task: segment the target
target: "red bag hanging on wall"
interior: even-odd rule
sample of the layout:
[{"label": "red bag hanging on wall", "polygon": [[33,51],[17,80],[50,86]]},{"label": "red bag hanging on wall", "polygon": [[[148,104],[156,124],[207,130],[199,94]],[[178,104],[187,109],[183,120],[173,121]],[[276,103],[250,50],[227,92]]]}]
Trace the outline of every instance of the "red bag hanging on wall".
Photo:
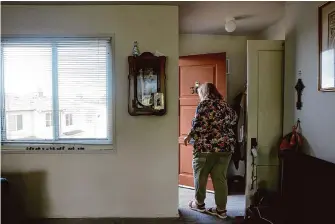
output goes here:
[{"label": "red bag hanging on wall", "polygon": [[293,126],[292,131],[292,132],[284,136],[281,142],[280,146],[280,150],[292,150],[299,151],[299,150],[303,143],[303,138],[301,134],[300,120],[298,118],[297,124]]}]

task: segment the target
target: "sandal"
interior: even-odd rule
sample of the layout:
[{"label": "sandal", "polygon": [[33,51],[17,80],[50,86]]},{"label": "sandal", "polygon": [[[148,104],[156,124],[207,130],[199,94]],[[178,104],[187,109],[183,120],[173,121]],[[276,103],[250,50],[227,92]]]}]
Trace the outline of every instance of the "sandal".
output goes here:
[{"label": "sandal", "polygon": [[189,204],[190,209],[200,212],[204,213],[205,211],[206,213],[205,203],[204,203],[200,205],[195,201],[190,201]]},{"label": "sandal", "polygon": [[220,211],[216,208],[209,208],[208,210],[207,208],[207,213],[211,214],[212,215],[219,217],[217,218],[226,219],[228,217],[227,214],[227,210],[224,210]]}]

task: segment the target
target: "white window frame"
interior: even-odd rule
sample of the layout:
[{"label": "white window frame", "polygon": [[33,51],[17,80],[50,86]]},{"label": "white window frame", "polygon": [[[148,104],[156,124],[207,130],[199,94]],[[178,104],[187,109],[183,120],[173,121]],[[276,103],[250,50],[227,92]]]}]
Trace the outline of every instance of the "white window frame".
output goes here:
[{"label": "white window frame", "polygon": [[[0,117],[1,133],[0,138],[1,142],[2,152],[17,152],[22,153],[22,149],[26,149],[29,147],[81,147],[85,147],[85,150],[79,152],[86,152],[109,151],[115,149],[115,81],[114,73],[115,75],[114,64],[114,35],[110,35],[101,37],[58,37],[24,36],[16,37],[3,35],[1,39],[4,40],[8,40],[12,41],[30,38],[34,38],[35,40],[48,38],[51,39],[60,39],[69,38],[78,40],[81,39],[108,39],[110,44],[107,50],[107,89],[107,114],[108,120],[107,133],[108,139],[62,139],[46,141],[32,140],[19,141],[17,140],[6,140],[6,126],[5,100],[4,87],[3,89],[4,81],[4,76],[3,71],[0,71]],[[53,114],[52,118],[53,122],[59,122],[59,112]],[[58,83],[53,82],[53,97],[55,92],[57,96],[57,87]],[[3,67],[2,46],[0,46],[1,60],[1,67]],[[54,152],[52,151],[37,151],[31,150],[27,152]],[[56,151],[59,152],[63,152],[70,153],[79,151]],[[53,70],[53,79],[55,79],[56,74]],[[59,100],[54,97],[53,101]],[[54,110],[58,108],[53,107]],[[56,126],[54,125],[50,127]]]}]

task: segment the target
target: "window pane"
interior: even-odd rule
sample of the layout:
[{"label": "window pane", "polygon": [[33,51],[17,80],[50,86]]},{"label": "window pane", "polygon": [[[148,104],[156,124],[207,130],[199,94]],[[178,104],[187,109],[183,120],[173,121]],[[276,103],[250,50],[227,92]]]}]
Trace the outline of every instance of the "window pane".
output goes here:
[{"label": "window pane", "polygon": [[100,41],[82,41],[63,43],[59,43],[58,48],[58,83],[59,105],[59,112],[60,116],[59,127],[60,138],[107,138],[107,50],[107,46],[106,41]]},{"label": "window pane", "polygon": [[[110,42],[106,39],[72,38],[11,38],[2,40],[1,56],[3,65],[3,83],[5,113],[1,120],[5,127],[2,138],[4,140],[43,140],[76,139],[108,139],[109,124],[107,114],[108,77],[109,67],[108,63]],[[54,109],[58,109],[57,114],[58,122],[54,122]]]},{"label": "window pane", "polygon": [[[5,43],[2,44],[3,58],[3,62],[5,102],[5,110],[8,127],[6,131],[7,140],[35,140],[52,139],[53,135],[53,129],[45,127],[45,114],[52,111],[52,62],[51,47],[47,44],[40,44],[25,42]],[[13,118],[14,115],[18,115]]]}]

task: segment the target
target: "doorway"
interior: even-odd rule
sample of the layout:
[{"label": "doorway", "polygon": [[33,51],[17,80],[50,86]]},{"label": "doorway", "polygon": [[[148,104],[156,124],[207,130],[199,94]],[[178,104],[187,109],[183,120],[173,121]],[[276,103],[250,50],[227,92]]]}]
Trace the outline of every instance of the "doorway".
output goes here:
[{"label": "doorway", "polygon": [[[226,54],[224,53],[215,53],[213,54],[193,55],[180,57],[179,62],[179,140],[179,203],[180,207],[187,207],[190,200],[193,200],[194,196],[193,169],[192,170],[193,147],[192,145],[184,146],[183,142],[184,138],[188,133],[191,127],[191,122],[194,116],[196,108],[199,102],[199,98],[196,90],[197,86],[203,83],[208,82],[214,83],[222,96],[226,99],[227,95]],[[234,176],[228,175],[229,192],[228,208],[236,216],[244,216],[245,198],[244,194],[245,190],[244,172],[240,179]],[[214,196],[214,190],[211,178],[209,176],[207,184],[206,206],[215,207]],[[242,181],[242,185],[239,190],[236,181]],[[244,171],[243,167],[239,167]],[[237,186],[234,190],[234,185]]]},{"label": "doorway", "polygon": [[[278,163],[276,151],[278,141],[282,135],[282,129],[283,87],[284,45],[284,41],[277,41],[253,40],[247,42],[247,100],[246,138],[245,158],[244,162],[245,172],[238,172],[245,180],[243,192],[236,192],[230,187],[229,192],[227,209],[230,216],[244,216],[246,208],[251,204],[251,197],[255,192],[261,183],[272,190],[276,189],[278,185]],[[196,107],[199,102],[198,97],[194,90],[198,83],[211,82],[215,84],[222,95],[227,99],[227,88],[226,57],[226,53],[215,53],[213,54],[193,55],[180,57],[179,64],[179,167],[179,207],[184,208],[188,206],[188,200],[194,200],[192,160],[192,146],[183,146],[183,140],[191,127],[191,121],[194,115]],[[209,177],[207,187],[206,206],[215,206],[213,191],[213,186]],[[251,146],[251,138],[255,138],[258,144],[257,151],[257,156],[254,161],[256,165],[252,165]],[[235,166],[230,163],[230,167]]]}]

